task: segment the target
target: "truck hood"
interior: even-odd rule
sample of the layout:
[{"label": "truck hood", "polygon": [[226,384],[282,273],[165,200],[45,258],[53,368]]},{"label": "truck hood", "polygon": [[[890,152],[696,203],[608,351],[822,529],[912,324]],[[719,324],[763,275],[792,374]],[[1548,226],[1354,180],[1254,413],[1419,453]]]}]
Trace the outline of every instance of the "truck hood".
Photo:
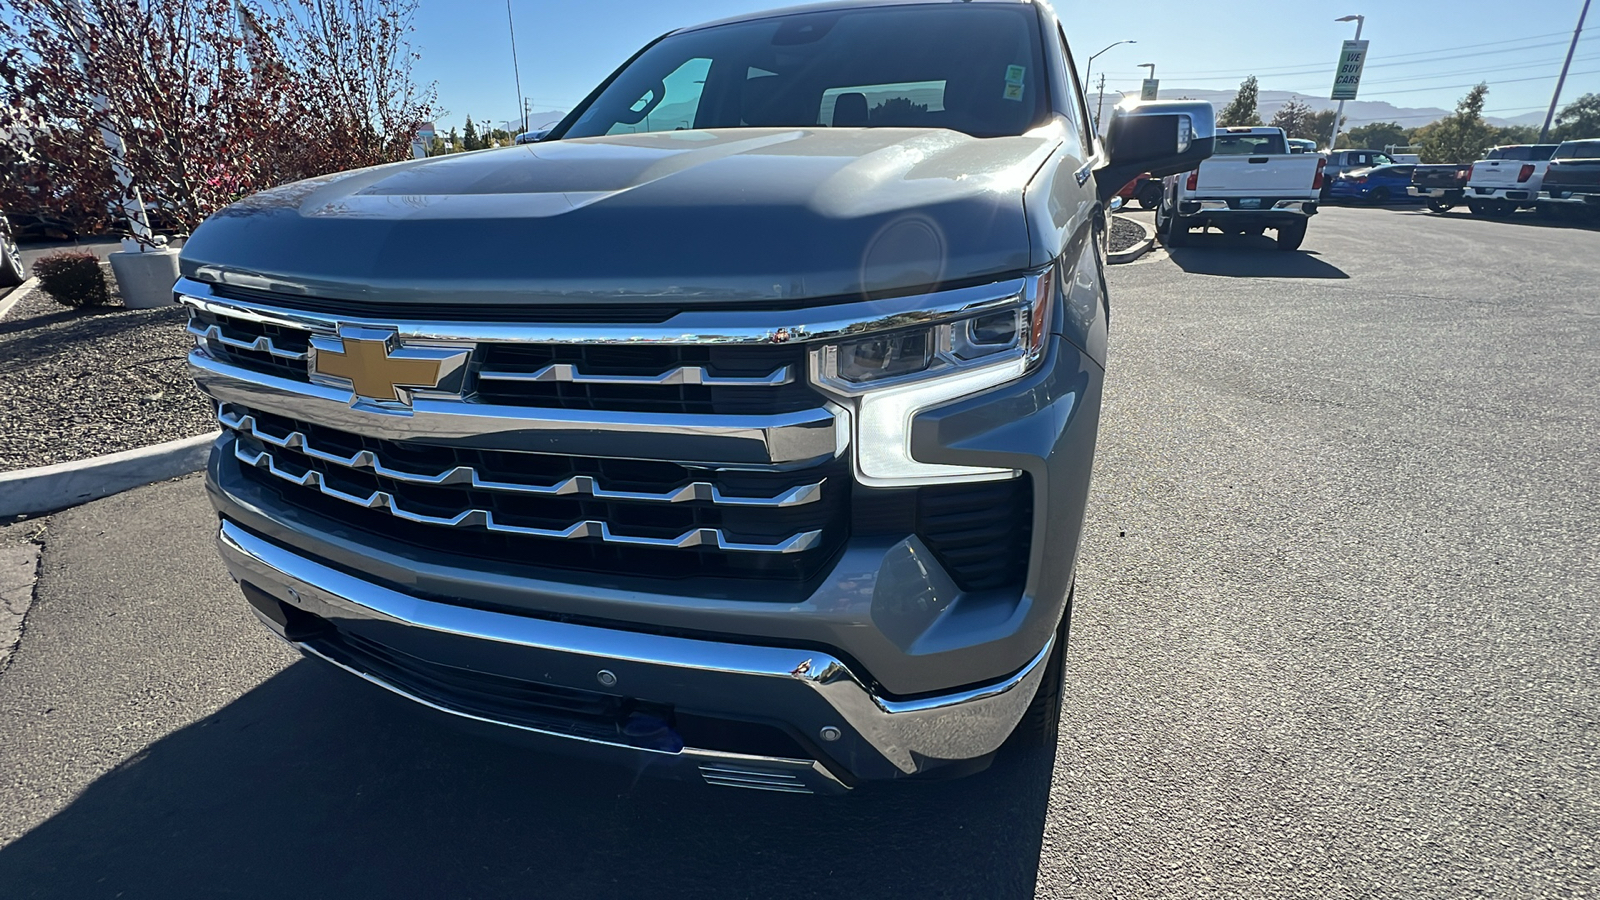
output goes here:
[{"label": "truck hood", "polygon": [[847,297],[1013,273],[1028,267],[1029,244],[1022,192],[1058,141],[1053,133],[981,139],[950,131],[918,129],[736,130],[670,132],[550,142],[400,163],[307,180],[257,194],[218,212],[196,230],[181,252],[183,275],[200,280],[340,300],[410,304],[724,303]]}]

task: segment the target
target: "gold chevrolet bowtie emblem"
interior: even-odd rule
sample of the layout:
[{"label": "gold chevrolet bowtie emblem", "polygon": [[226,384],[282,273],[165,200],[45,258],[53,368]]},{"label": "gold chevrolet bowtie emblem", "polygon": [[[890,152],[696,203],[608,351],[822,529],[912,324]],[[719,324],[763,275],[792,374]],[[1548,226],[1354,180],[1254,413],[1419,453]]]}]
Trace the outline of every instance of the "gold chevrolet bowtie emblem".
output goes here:
[{"label": "gold chevrolet bowtie emblem", "polygon": [[315,382],[349,387],[358,398],[372,401],[410,403],[409,390],[436,388],[464,362],[469,351],[463,348],[427,346],[401,346],[395,331],[347,326],[340,328],[338,337],[313,336],[310,372]]}]

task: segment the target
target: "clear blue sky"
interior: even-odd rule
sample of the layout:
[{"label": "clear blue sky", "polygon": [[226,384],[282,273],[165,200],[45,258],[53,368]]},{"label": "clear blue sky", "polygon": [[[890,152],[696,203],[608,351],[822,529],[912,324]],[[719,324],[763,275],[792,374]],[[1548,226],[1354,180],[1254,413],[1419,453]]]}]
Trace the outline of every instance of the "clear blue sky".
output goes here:
[{"label": "clear blue sky", "polygon": [[[1088,55],[1117,40],[1131,38],[1139,43],[1115,48],[1095,61],[1095,70],[1107,73],[1107,90],[1137,90],[1143,63],[1155,62],[1163,89],[1233,89],[1244,76],[1256,73],[1264,90],[1290,90],[1326,97],[1341,41],[1353,36],[1354,24],[1332,21],[1343,14],[1366,14],[1363,37],[1371,41],[1360,99],[1385,100],[1398,106],[1451,108],[1471,84],[1484,79],[1491,88],[1485,112],[1508,118],[1545,108],[1583,0],[1229,0],[1219,3],[1184,0],[1057,0],[1081,69]],[[523,92],[539,108],[568,109],[641,45],[669,29],[745,12],[795,4],[777,0],[512,0]],[[504,0],[420,0],[414,40],[423,57],[416,71],[421,81],[437,81],[445,128],[463,123],[465,117],[507,119],[517,112]],[[1562,96],[1565,103],[1585,92],[1600,92],[1600,6],[1592,8]]]}]

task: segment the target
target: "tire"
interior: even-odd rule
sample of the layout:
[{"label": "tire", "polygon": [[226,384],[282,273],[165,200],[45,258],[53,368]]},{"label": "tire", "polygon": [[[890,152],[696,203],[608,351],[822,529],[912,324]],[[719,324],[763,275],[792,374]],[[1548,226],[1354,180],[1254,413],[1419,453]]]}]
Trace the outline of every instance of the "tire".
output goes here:
[{"label": "tire", "polygon": [[4,233],[0,231],[0,287],[13,287],[21,284],[26,279],[26,271],[22,261],[18,247]]},{"label": "tire", "polygon": [[1010,747],[1028,749],[1040,749],[1054,747],[1058,737],[1064,691],[1065,657],[1068,648],[1075,587],[1069,593],[1063,617],[1056,630],[1055,643],[1036,693],[1007,742]]},{"label": "tire", "polygon": [[1442,214],[1448,212],[1453,209],[1455,204],[1444,200],[1436,199],[1431,199],[1427,201],[1427,208],[1433,212]]},{"label": "tire", "polygon": [[1468,201],[1467,205],[1470,212],[1473,216],[1482,217],[1489,217],[1488,205],[1478,201]]},{"label": "tire", "polygon": [[1513,203],[1502,201],[1498,201],[1486,204],[1484,215],[1490,218],[1497,219],[1503,219],[1510,218],[1516,211],[1517,205]]},{"label": "tire", "polygon": [[1277,229],[1277,246],[1280,251],[1294,251],[1300,247],[1306,234],[1307,222],[1301,221],[1293,224],[1281,226]]},{"label": "tire", "polygon": [[1174,214],[1168,217],[1166,230],[1160,232],[1164,244],[1168,247],[1181,247],[1189,244],[1189,218]]},{"label": "tire", "polygon": [[1382,205],[1388,203],[1390,199],[1390,193],[1388,189],[1384,187],[1378,187],[1370,194],[1370,201],[1375,205]]},{"label": "tire", "polygon": [[1137,200],[1141,208],[1146,210],[1155,209],[1160,205],[1162,192],[1161,182],[1155,181],[1148,181],[1137,193]]}]

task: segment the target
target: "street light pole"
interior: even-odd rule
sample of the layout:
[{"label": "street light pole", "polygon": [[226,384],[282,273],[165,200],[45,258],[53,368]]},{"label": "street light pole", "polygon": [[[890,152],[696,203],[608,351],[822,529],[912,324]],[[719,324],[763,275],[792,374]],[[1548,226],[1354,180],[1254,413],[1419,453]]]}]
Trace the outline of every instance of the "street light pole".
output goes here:
[{"label": "street light pole", "polygon": [[[1336,148],[1336,144],[1340,123],[1343,117],[1343,111],[1345,104],[1345,100],[1341,99],[1338,104],[1336,113],[1334,117],[1328,150],[1331,154]],[[1357,26],[1354,40],[1359,41],[1364,23],[1364,15],[1354,15],[1338,18],[1336,22],[1356,21]]]},{"label": "street light pole", "polygon": [[[1090,76],[1094,59],[1117,46],[1124,44],[1138,43],[1133,38],[1112,43],[1096,53],[1091,55],[1088,60],[1082,84],[1086,90],[1090,82]],[[1098,115],[1096,118],[1096,127],[1098,127]],[[1103,90],[1101,100],[1103,101]]]},{"label": "street light pole", "polygon": [[1540,133],[1539,142],[1544,144],[1547,140],[1548,135],[1568,70],[1572,61],[1574,51],[1580,37],[1589,6],[1589,0],[1585,0],[1581,10],[1577,25],[1557,83],[1547,115]]}]

